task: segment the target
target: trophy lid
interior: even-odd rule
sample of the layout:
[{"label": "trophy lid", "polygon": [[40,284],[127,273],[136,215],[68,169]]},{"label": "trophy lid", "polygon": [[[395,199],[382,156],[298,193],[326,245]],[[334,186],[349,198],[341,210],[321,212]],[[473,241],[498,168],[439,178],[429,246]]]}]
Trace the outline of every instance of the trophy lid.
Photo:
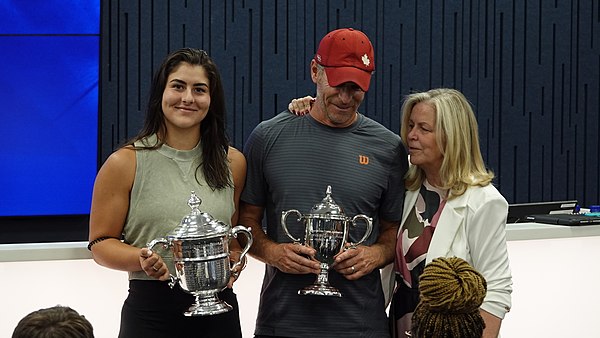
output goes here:
[{"label": "trophy lid", "polygon": [[200,210],[199,207],[202,201],[195,193],[194,191],[191,191],[191,195],[188,201],[188,206],[192,209],[191,212],[182,219],[178,227],[176,227],[168,237],[175,239],[198,239],[225,236],[229,231],[231,226],[214,218],[209,214]]},{"label": "trophy lid", "polygon": [[310,212],[312,217],[316,217],[336,219],[344,219],[346,218],[344,214],[343,209],[335,202],[331,196],[332,192],[332,189],[330,185],[327,185],[326,195],[321,202],[313,206]]}]

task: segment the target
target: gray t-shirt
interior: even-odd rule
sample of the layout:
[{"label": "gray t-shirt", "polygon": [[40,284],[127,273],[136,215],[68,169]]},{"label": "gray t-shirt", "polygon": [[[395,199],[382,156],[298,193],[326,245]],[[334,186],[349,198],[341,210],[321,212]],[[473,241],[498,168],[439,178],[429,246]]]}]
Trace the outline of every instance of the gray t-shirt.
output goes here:
[{"label": "gray t-shirt", "polygon": [[[400,221],[404,193],[403,176],[407,168],[407,155],[399,137],[380,124],[360,114],[354,124],[346,128],[334,128],[321,124],[308,115],[299,117],[284,111],[275,117],[258,125],[248,139],[244,151],[248,164],[247,181],[242,197],[243,202],[264,207],[266,215],[265,227],[268,237],[278,242],[291,242],[280,225],[281,211],[297,209],[304,214],[323,199],[328,185],[332,186],[332,197],[348,217],[363,214],[373,218],[373,232],[364,244],[373,244],[379,235],[379,217],[389,221]],[[341,291],[343,297],[305,296],[297,294],[298,289],[312,284],[316,278],[314,274],[302,275],[286,274],[271,266],[267,266],[263,284],[255,334],[300,337],[387,337],[389,333],[379,269],[356,281],[348,281],[331,268],[329,275],[330,284]],[[303,237],[304,225],[295,221],[296,217],[289,217],[286,223],[294,237]],[[362,228],[352,230],[350,236],[353,241],[359,240],[364,232]]]}]

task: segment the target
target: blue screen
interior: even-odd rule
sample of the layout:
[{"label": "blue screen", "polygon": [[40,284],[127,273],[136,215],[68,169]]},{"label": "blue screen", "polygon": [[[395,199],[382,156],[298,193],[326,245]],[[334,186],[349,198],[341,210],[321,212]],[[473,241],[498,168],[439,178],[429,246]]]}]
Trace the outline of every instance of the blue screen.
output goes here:
[{"label": "blue screen", "polygon": [[0,1],[0,121],[0,216],[68,215],[89,213],[93,183],[98,163],[98,94],[99,72],[99,1]]},{"label": "blue screen", "polygon": [[51,34],[55,35],[76,34],[88,34],[99,35],[100,17],[100,0],[31,0],[27,1],[21,0],[0,0],[0,12],[1,16],[0,25],[0,34],[23,34],[28,35]]}]

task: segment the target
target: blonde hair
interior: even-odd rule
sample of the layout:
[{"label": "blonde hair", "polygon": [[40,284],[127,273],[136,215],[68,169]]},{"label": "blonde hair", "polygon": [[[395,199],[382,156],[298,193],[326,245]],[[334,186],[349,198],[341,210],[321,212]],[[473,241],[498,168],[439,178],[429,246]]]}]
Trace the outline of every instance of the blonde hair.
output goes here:
[{"label": "blonde hair", "polygon": [[456,257],[450,258],[437,258],[427,265],[419,279],[420,300],[413,314],[411,336],[415,338],[481,338],[485,326],[483,319],[480,314],[479,309],[486,295],[487,287],[485,278],[468,263],[463,259]]},{"label": "blonde hair", "polygon": [[[407,96],[402,108],[402,117],[401,136],[404,143],[408,141],[409,123],[413,107],[418,103],[422,102],[431,106],[435,111],[435,126],[436,140],[443,157],[439,175],[443,186],[439,188],[449,189],[449,199],[463,194],[469,186],[487,186],[493,179],[495,174],[486,168],[481,154],[478,133],[478,127],[476,118],[470,104],[463,94],[454,89],[440,88],[424,92],[414,93]],[[425,179],[425,172],[417,166],[410,166],[406,176],[406,186],[408,190],[418,190]]]}]

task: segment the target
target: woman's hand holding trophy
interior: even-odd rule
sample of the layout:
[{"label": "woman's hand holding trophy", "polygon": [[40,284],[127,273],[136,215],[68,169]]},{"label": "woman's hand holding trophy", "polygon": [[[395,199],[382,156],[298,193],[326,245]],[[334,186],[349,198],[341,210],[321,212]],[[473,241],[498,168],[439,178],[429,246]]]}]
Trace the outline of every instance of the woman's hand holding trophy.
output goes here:
[{"label": "woman's hand holding trophy", "polygon": [[161,256],[151,250],[147,248],[142,248],[140,251],[140,258],[139,258],[142,269],[149,276],[160,280],[165,281],[170,279],[170,273],[167,266],[163,261]]}]

